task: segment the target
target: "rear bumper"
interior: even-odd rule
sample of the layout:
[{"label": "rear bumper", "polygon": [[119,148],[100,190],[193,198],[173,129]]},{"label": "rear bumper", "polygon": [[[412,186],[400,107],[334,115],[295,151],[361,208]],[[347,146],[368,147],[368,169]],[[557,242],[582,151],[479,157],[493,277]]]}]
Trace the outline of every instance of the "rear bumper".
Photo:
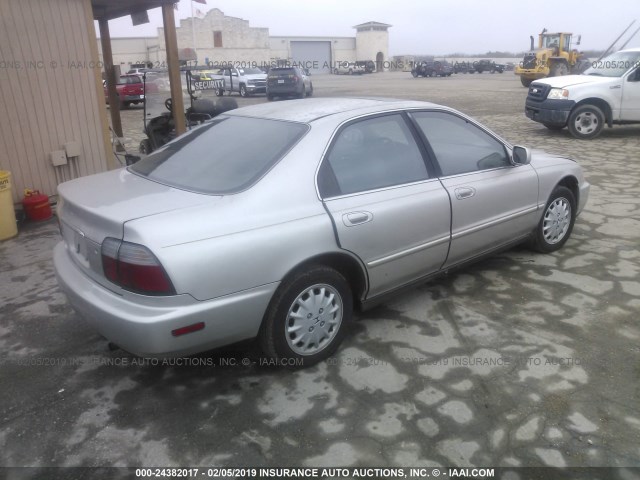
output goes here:
[{"label": "rear bumper", "polygon": [[[120,295],[97,284],[82,272],[71,258],[64,243],[60,242],[55,248],[53,259],[58,282],[74,309],[102,335],[125,350],[143,357],[189,355],[257,336],[268,302],[278,286],[277,282],[206,301],[198,301],[189,295],[180,295],[169,297],[150,297],[128,293]],[[204,321],[205,329],[177,337],[172,336],[172,330]]]},{"label": "rear bumper", "polygon": [[297,95],[302,93],[302,87],[294,86],[276,86],[272,87],[270,85],[267,89],[267,94],[276,96],[283,95]]},{"label": "rear bumper", "polygon": [[534,101],[527,99],[525,106],[525,115],[533,121],[556,126],[566,126],[568,118],[575,102],[571,100],[544,100],[540,102]]}]

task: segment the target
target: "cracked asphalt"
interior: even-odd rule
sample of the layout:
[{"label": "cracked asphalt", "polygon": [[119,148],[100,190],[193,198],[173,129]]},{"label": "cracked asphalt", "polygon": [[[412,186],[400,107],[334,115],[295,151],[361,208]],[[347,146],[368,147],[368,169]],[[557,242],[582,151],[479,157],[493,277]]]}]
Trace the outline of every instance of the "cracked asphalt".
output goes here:
[{"label": "cracked asphalt", "polygon": [[[526,92],[515,75],[459,75],[448,78],[416,78],[401,72],[356,77],[314,76],[316,96],[373,95],[419,99],[449,105],[475,117],[511,142],[577,158],[593,188],[586,209],[577,220],[572,237],[561,251],[550,255],[537,254],[521,247],[499,254],[468,268],[405,292],[377,308],[359,315],[337,356],[310,369],[296,371],[264,364],[253,342],[236,345],[190,360],[191,365],[155,365],[107,348],[107,343],[74,313],[56,284],[51,260],[53,247],[60,239],[55,220],[22,226],[18,237],[0,243],[0,466],[609,466],[640,466],[640,151],[640,126],[613,127],[591,142],[574,140],[567,131],[553,132],[525,118],[523,108]],[[142,112],[136,107],[122,114],[131,148],[141,139]],[[262,95],[238,100],[241,105],[266,101]]]}]

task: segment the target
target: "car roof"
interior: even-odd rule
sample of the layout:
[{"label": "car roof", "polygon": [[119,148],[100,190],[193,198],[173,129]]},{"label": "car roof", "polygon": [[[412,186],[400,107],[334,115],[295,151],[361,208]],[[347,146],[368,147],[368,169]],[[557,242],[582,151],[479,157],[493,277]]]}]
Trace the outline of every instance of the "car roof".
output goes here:
[{"label": "car roof", "polygon": [[640,52],[640,47],[633,47],[635,48],[631,48],[620,50],[620,52]]},{"label": "car roof", "polygon": [[241,108],[226,112],[224,114],[307,123],[323,118],[348,112],[354,117],[366,113],[377,113],[406,108],[423,108],[438,107],[440,106],[426,102],[378,97],[364,97],[360,98],[311,98],[295,101],[270,102]]}]

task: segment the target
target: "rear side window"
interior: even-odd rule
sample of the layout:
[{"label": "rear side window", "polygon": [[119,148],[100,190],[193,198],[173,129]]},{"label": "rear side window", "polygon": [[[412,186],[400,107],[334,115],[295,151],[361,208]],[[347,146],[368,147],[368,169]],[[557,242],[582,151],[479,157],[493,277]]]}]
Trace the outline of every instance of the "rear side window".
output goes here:
[{"label": "rear side window", "polygon": [[166,145],[129,168],[132,172],[161,183],[185,190],[208,194],[221,194],[236,193],[249,187],[263,175],[307,132],[309,126],[305,124],[272,120],[227,116],[221,116]]},{"label": "rear side window", "polygon": [[321,195],[325,198],[342,194],[349,194],[424,180],[428,178],[427,169],[419,149],[410,131],[401,115],[393,114],[355,122],[342,129],[338,134],[319,173],[319,187]]},{"label": "rear side window", "polygon": [[272,75],[296,75],[297,73],[295,69],[293,68],[271,68],[269,74]]},{"label": "rear side window", "polygon": [[490,169],[511,166],[504,145],[484,131],[462,118],[452,114],[443,112],[418,112],[411,115],[426,137],[435,154],[443,176],[448,176]]}]

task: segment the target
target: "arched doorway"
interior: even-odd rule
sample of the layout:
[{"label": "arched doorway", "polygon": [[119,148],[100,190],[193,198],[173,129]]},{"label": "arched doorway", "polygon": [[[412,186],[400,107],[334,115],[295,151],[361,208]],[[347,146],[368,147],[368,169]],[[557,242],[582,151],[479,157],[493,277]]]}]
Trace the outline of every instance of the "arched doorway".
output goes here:
[{"label": "arched doorway", "polygon": [[378,52],[376,56],[376,71],[379,72],[383,71],[384,67],[384,55],[382,52]]}]

